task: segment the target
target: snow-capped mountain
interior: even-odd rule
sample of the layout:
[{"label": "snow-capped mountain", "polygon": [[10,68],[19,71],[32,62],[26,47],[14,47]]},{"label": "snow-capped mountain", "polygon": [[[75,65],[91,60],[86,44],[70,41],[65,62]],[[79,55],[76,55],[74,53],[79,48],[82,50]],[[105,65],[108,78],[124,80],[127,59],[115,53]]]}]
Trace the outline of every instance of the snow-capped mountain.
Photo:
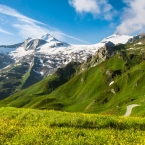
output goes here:
[{"label": "snow-capped mountain", "polygon": [[[132,36],[114,34],[104,39],[100,42],[96,44],[92,45],[72,45],[59,41],[49,34],[47,34],[39,38],[29,38],[25,40],[25,42],[19,44],[8,46],[0,46],[0,58],[1,56],[0,63],[0,67],[2,68],[6,66],[11,68],[11,63],[16,62],[14,63],[23,62],[27,61],[30,65],[35,57],[39,58],[40,62],[39,61],[41,67],[37,68],[34,72],[38,71],[48,75],[58,68],[58,67],[62,67],[67,64],[71,61],[77,61],[81,63],[85,61],[88,57],[93,55],[97,52],[99,48],[103,47],[106,44],[110,45],[108,44],[111,42],[115,44],[122,43],[126,43]],[[1,59],[4,58],[3,55],[7,56],[7,59]],[[47,69],[48,71],[49,72],[44,71],[44,67],[46,71]]]},{"label": "snow-capped mountain", "polygon": [[[115,34],[104,39],[100,42],[96,44],[92,45],[71,45],[60,41],[56,39],[52,36],[48,34],[38,38],[30,38],[26,39],[23,43],[12,45],[6,45],[0,46],[0,76],[1,84],[0,82],[1,92],[1,96],[6,97],[18,90],[26,88],[41,80],[45,77],[52,74],[56,70],[65,66],[72,61],[82,63],[88,61],[92,56],[97,57],[97,62],[92,62],[91,67],[95,66],[101,62],[104,61],[111,56],[113,52],[111,47],[119,43],[126,43],[132,36],[119,35]],[[83,64],[81,70],[82,72],[85,68]]]},{"label": "snow-capped mountain", "polygon": [[106,43],[110,41],[115,44],[121,43],[122,44],[128,43],[127,42],[130,38],[134,38],[132,36],[124,35],[120,35],[117,33],[114,34],[102,40],[101,43]]},{"label": "snow-capped mountain", "polygon": [[58,40],[49,34],[45,34],[47,35],[43,35],[43,36],[39,38],[49,42],[52,41],[60,42]]}]

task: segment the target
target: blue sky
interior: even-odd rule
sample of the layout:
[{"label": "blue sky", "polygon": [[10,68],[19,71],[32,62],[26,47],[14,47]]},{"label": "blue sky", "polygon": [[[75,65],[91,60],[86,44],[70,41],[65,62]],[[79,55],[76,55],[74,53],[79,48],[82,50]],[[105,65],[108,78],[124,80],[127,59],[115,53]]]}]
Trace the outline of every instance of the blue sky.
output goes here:
[{"label": "blue sky", "polygon": [[0,44],[12,44],[24,41],[27,37],[39,37],[48,33],[49,33],[58,39],[69,43],[86,44],[92,44],[96,43],[100,41],[105,37],[109,36],[115,32],[119,32],[120,34],[135,35],[139,33],[144,32],[145,28],[145,21],[144,17],[145,11],[145,0],[83,0],[29,0],[5,0],[0,2]]}]

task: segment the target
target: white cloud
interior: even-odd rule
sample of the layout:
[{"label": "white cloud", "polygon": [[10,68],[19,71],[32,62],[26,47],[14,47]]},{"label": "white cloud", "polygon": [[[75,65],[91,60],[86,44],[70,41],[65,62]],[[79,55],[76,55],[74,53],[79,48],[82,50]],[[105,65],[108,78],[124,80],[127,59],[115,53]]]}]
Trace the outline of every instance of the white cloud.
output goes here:
[{"label": "white cloud", "polygon": [[93,0],[69,0],[69,4],[70,4],[75,8],[78,13],[87,12],[87,13],[98,14],[100,13],[100,9],[98,5],[97,1]]},{"label": "white cloud", "polygon": [[76,12],[81,14],[84,13],[89,13],[93,15],[95,17],[100,16],[107,20],[111,20],[113,17],[115,13],[115,9],[114,11],[112,5],[109,4],[107,0],[69,0],[69,4],[73,7],[75,8]]},{"label": "white cloud", "polygon": [[127,7],[123,9],[123,12],[121,16],[121,24],[117,27],[117,31],[121,34],[130,34],[139,33],[143,31],[145,31],[145,20],[144,16],[145,12],[145,1],[143,0],[124,0],[124,2],[127,6]]},{"label": "white cloud", "polygon": [[3,14],[14,17],[21,21],[25,21],[24,22],[32,24],[33,23],[35,23],[44,24],[40,22],[33,19],[27,17],[21,14],[14,9],[11,8],[7,6],[3,5],[0,4],[0,13]]},{"label": "white cloud", "polygon": [[[60,40],[65,40],[66,36],[67,37],[71,38],[80,42],[86,42],[82,40],[69,35],[65,34],[59,30],[55,28],[38,21],[25,16],[14,9],[11,8],[7,6],[3,5],[0,4],[0,22],[6,24],[6,23],[17,30],[19,35],[23,38],[25,39],[29,37],[39,37],[48,33]],[[1,28],[0,27],[0,32],[8,34],[12,34],[9,32],[5,31]],[[5,18],[5,19],[3,18],[4,16]]]},{"label": "white cloud", "polygon": [[39,37],[47,33],[48,33],[60,40],[64,40],[64,37],[62,36],[60,31],[54,30],[50,30],[45,27],[40,26],[35,24],[36,23],[30,24],[24,23],[26,24],[13,24],[13,27],[17,28],[19,31],[19,35],[23,37],[24,38],[30,37],[34,38]]},{"label": "white cloud", "polygon": [[28,37],[38,37],[47,33],[50,33],[51,35],[55,34],[55,37],[59,38],[63,39],[62,38],[59,33],[59,30],[55,29],[56,28],[49,27],[49,30],[46,25],[40,22],[25,16],[16,11],[16,10],[4,5],[0,5],[0,14],[1,14],[5,15],[7,19],[7,23],[10,23],[12,27],[16,28],[18,30],[18,34],[22,37],[26,39]]},{"label": "white cloud", "polygon": [[82,42],[87,44],[91,44],[88,42],[75,37],[68,35],[64,33],[61,33],[62,35],[68,37],[77,41]]},{"label": "white cloud", "polygon": [[10,35],[11,35],[13,34],[9,32],[1,28],[0,27],[0,32],[3,33]]}]

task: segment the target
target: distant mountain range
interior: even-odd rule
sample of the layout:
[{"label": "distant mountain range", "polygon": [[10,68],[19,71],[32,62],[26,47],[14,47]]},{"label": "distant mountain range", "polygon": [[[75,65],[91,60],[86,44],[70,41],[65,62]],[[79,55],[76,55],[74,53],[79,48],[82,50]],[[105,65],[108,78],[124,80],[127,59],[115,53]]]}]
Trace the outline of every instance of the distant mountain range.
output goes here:
[{"label": "distant mountain range", "polygon": [[[80,112],[116,115],[124,115],[127,106],[137,104],[138,107],[133,109],[131,115],[144,116],[145,100],[144,98],[145,94],[144,87],[145,89],[145,35],[142,34],[134,37],[126,36],[120,36],[115,34],[107,38],[106,38],[99,43],[94,45],[84,46],[71,45],[62,43],[62,46],[49,47],[51,42],[59,42],[57,40],[48,35],[41,38],[40,40],[49,42],[33,48],[28,46],[24,48],[24,43],[16,51],[23,48],[24,52],[29,51],[27,55],[16,60],[11,57],[15,62],[7,68],[1,70],[0,75],[0,98],[1,96],[0,106],[9,106],[21,108],[49,109],[73,112]],[[29,39],[27,44],[29,43],[39,39]],[[68,55],[69,56],[68,61],[64,61]],[[77,56],[73,58],[72,54],[77,54]],[[50,72],[49,66],[51,66],[52,71]],[[48,41],[52,38],[55,41]],[[121,44],[118,42],[125,43],[127,44]],[[31,50],[27,50],[28,47]],[[13,52],[9,53],[13,55]],[[46,69],[44,72],[44,66]],[[42,74],[46,72],[46,75]]]},{"label": "distant mountain range", "polygon": [[120,43],[124,44],[130,39],[134,37],[130,36],[114,34],[104,39],[100,42],[96,44],[92,45],[73,45],[62,42],[58,40],[49,34],[47,34],[39,38],[29,38],[27,39],[23,42],[18,44],[12,45],[4,45],[0,46],[0,81],[1,79],[0,88],[1,88],[0,93],[0,98],[4,98],[17,91],[28,87],[34,84],[53,73],[59,68],[65,67],[68,63],[72,62],[84,63],[89,58],[96,54],[99,49],[104,46],[113,46]]},{"label": "distant mountain range", "polygon": [[[43,66],[45,66],[49,68],[50,69],[54,69],[65,66],[67,64],[72,61],[77,61],[81,63],[85,61],[88,57],[94,55],[97,51],[98,49],[111,42],[114,44],[120,44],[118,43],[124,44],[133,36],[120,35],[114,34],[104,39],[99,43],[92,45],[71,45],[60,41],[56,39],[52,36],[48,34],[45,35],[39,38],[28,38],[25,42],[13,45],[4,45],[0,46],[0,53],[1,57],[0,62],[0,68],[5,68],[3,67],[10,68],[12,63],[25,62],[32,63],[33,61],[32,57],[37,57],[41,59],[42,59]],[[52,71],[47,71],[47,75],[51,74]],[[40,71],[45,73],[45,71],[38,69],[39,73]]]}]

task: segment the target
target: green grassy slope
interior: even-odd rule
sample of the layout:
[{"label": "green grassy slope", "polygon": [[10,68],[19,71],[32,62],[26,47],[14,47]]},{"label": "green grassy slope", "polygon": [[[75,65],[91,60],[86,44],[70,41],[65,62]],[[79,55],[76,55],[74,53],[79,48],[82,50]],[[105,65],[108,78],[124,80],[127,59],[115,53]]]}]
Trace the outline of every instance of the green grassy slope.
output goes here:
[{"label": "green grassy slope", "polygon": [[[126,106],[132,104],[137,103],[141,105],[133,110],[133,115],[144,115],[144,107],[145,109],[144,100],[145,90],[144,92],[145,80],[144,81],[145,76],[145,37],[135,42],[130,44],[124,45],[119,45],[112,48],[116,51],[112,57],[98,65],[94,67],[87,69],[83,72],[76,75],[66,83],[60,86],[52,92],[47,87],[46,89],[47,84],[51,78],[47,78],[33,86],[25,90],[19,92],[15,94],[0,102],[0,106],[6,106],[23,107],[43,109],[51,109],[68,111],[73,112],[87,112],[108,114],[123,115],[125,112]],[[89,62],[91,67],[91,63],[95,61],[95,57]],[[112,82],[115,82],[111,85],[108,85]],[[138,44],[138,42],[142,42],[142,44]],[[58,84],[56,81],[54,84]],[[50,77],[55,77],[54,75]],[[44,86],[44,90],[42,86]],[[24,101],[29,100],[26,102]]]},{"label": "green grassy slope", "polygon": [[[20,91],[10,97],[7,98],[1,101],[1,105],[6,104],[8,104],[8,106],[23,107],[28,107],[34,104],[34,103],[39,101],[39,99],[44,99],[40,97],[38,96],[40,96],[52,93],[56,88],[65,83],[72,77],[74,76],[77,71],[79,64],[77,63],[69,63],[65,68],[61,68],[57,70],[54,74],[49,76],[50,77],[45,78],[41,81],[40,82],[35,84],[28,88]],[[53,100],[53,97],[52,99],[49,100]],[[12,103],[9,103],[10,102]]]},{"label": "green grassy slope", "polygon": [[[88,71],[84,72],[81,74],[76,76],[67,83],[57,89],[51,94],[47,96],[37,104],[35,104],[35,108],[41,108],[42,107],[48,109],[53,109],[54,106],[51,106],[52,104],[58,106],[56,105],[61,105],[62,110],[74,112],[88,112],[101,113],[110,114],[123,115],[125,111],[127,105],[135,103],[138,103],[144,106],[143,97],[145,93],[144,90],[145,82],[144,77],[145,79],[145,71],[144,73],[145,66],[145,62],[140,63],[135,65],[135,66],[128,69],[128,65],[126,68],[126,60],[124,61],[121,57],[119,59],[117,55],[106,61],[96,67],[92,68]],[[46,100],[50,98],[54,98],[57,99],[49,104]],[[115,82],[110,87],[109,85],[113,81]],[[133,64],[131,62],[130,66]]]},{"label": "green grassy slope", "polygon": [[9,108],[0,108],[0,144],[4,145],[11,144],[22,144],[26,145],[39,144],[49,144],[58,145],[62,144],[68,145],[91,144],[95,144],[99,145],[106,144],[106,145],[115,144],[133,145],[140,144],[145,144],[145,118],[135,117],[123,117],[107,116],[92,114],[74,113],[70,113],[55,111],[45,111],[29,109],[23,109]]}]

